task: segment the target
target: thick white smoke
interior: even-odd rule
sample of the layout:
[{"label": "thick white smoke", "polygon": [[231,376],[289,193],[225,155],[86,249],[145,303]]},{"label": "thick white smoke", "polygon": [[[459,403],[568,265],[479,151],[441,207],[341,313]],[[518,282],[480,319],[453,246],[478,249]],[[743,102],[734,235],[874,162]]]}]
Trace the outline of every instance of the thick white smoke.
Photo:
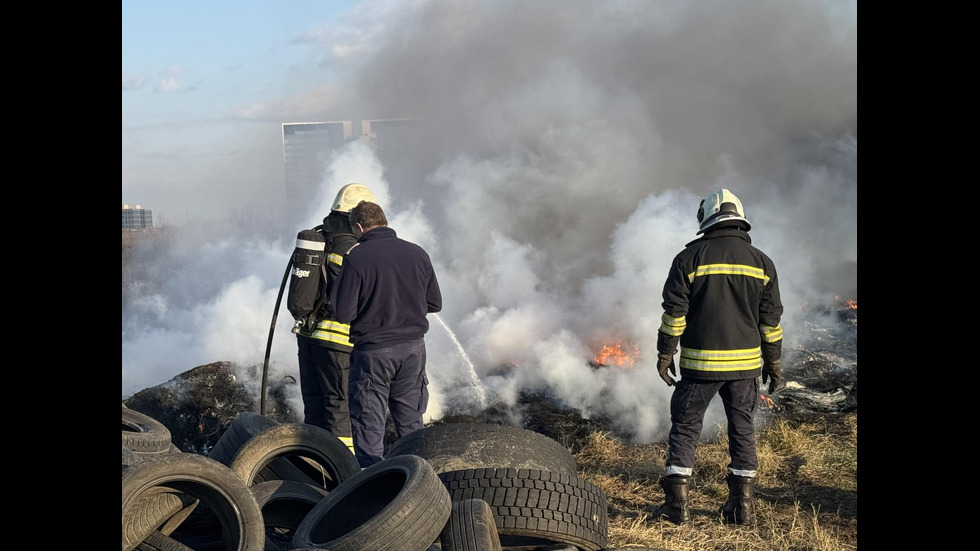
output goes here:
[{"label": "thick white smoke", "polygon": [[[669,390],[655,373],[655,346],[663,282],[673,256],[697,235],[695,213],[701,197],[722,186],[731,189],[743,202],[754,242],[777,263],[784,307],[785,357],[804,339],[804,305],[857,297],[857,181],[856,6],[851,2],[694,2],[674,3],[563,1],[555,2],[405,2],[358,75],[349,104],[372,117],[418,117],[418,138],[392,166],[384,166],[370,149],[357,144],[338,152],[323,179],[320,196],[284,238],[245,222],[204,228],[208,236],[181,228],[166,258],[156,258],[164,283],[142,289],[123,278],[123,395],[157,384],[197,365],[224,360],[248,366],[262,365],[276,298],[297,230],[319,224],[338,188],[351,181],[367,184],[376,193],[398,235],[424,246],[435,262],[445,306],[428,333],[431,419],[454,413],[469,413],[488,402],[515,405],[521,390],[544,391],[586,414],[607,416],[642,443],[663,439],[669,426]],[[296,375],[295,345],[284,304],[274,334],[269,378]],[[593,367],[600,347],[620,342],[638,353],[632,365]],[[725,417],[714,403],[704,426],[708,436]],[[319,121],[352,118],[325,112]]]}]

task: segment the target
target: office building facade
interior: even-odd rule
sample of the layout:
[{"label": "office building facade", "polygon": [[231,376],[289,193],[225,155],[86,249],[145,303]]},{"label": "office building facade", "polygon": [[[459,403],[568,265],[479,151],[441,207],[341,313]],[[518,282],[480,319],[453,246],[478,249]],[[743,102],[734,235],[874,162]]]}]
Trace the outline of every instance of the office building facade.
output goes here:
[{"label": "office building facade", "polygon": [[283,156],[285,172],[285,203],[288,212],[297,217],[303,216],[316,198],[332,151],[346,144],[349,140],[354,139],[351,120],[322,122],[282,123]]},{"label": "office building facade", "polygon": [[153,228],[152,214],[152,210],[146,209],[142,209],[140,205],[133,206],[126,204],[122,204],[122,228],[124,231],[129,230],[135,231]]},{"label": "office building facade", "polygon": [[[419,176],[403,168],[411,165],[413,149],[418,146],[416,131],[417,119],[364,119],[356,125],[351,121],[282,123],[283,155],[285,174],[285,206],[292,225],[311,213],[307,211],[318,197],[331,157],[337,149],[354,140],[359,140],[370,145],[395,181],[388,184],[401,188],[398,178],[417,178]],[[328,195],[337,190],[327,190]]]}]

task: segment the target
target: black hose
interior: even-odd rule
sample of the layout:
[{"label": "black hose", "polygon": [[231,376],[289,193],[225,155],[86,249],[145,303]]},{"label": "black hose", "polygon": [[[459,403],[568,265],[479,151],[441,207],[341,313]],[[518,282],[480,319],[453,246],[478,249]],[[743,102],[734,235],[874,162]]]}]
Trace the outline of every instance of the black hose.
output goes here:
[{"label": "black hose", "polygon": [[271,322],[262,374],[260,402],[260,415],[265,415],[266,390],[268,369],[274,332],[277,320],[278,312],[281,304],[281,300],[292,268],[292,258],[290,258],[286,268],[277,298]]}]

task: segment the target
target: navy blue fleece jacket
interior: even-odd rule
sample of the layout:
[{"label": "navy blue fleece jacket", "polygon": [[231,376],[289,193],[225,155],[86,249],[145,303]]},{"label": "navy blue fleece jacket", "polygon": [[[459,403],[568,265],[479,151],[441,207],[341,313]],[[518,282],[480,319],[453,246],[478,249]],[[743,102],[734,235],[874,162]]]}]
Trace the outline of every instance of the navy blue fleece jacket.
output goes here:
[{"label": "navy blue fleece jacket", "polygon": [[330,293],[336,319],[351,326],[350,337],[355,349],[379,348],[422,338],[429,328],[426,313],[440,311],[442,307],[441,291],[428,254],[418,245],[398,238],[394,230],[387,227],[377,227],[366,232],[359,238],[358,243],[345,257],[340,273]]}]

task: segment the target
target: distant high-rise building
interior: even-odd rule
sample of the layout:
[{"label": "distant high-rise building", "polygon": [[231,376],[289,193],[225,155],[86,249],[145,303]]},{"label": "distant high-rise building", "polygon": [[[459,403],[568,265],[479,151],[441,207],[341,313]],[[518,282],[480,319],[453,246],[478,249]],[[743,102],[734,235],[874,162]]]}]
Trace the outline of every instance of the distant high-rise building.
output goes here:
[{"label": "distant high-rise building", "polygon": [[427,156],[425,149],[427,142],[422,135],[422,120],[413,118],[400,119],[374,119],[361,121],[361,138],[372,145],[379,160],[385,168],[385,173],[394,196],[410,195],[417,199],[423,198],[420,183],[434,167],[426,165]]},{"label": "distant high-rise building", "polygon": [[288,213],[298,218],[302,217],[315,199],[332,151],[346,144],[349,140],[354,139],[351,120],[322,122],[282,123],[283,154],[285,173],[285,202]]},{"label": "distant high-rise building", "polygon": [[[283,154],[285,173],[285,202],[288,217],[292,218],[291,225],[310,214],[308,210],[316,198],[325,175],[328,162],[335,150],[354,140],[361,140],[371,146],[386,169],[390,179],[389,184],[398,190],[413,189],[422,177],[417,152],[420,146],[418,132],[419,119],[362,119],[358,130],[351,121],[282,123]],[[337,190],[326,190],[329,195]]]},{"label": "distant high-rise building", "polygon": [[142,209],[140,205],[133,206],[126,204],[122,204],[122,230],[139,230],[153,228],[152,217],[152,210],[146,209]]},{"label": "distant high-rise building", "polygon": [[374,119],[361,121],[361,139],[368,141],[374,148],[379,159],[386,167],[392,161],[399,158],[399,155],[410,149],[406,146],[418,142],[418,119],[405,118],[403,119]]}]

